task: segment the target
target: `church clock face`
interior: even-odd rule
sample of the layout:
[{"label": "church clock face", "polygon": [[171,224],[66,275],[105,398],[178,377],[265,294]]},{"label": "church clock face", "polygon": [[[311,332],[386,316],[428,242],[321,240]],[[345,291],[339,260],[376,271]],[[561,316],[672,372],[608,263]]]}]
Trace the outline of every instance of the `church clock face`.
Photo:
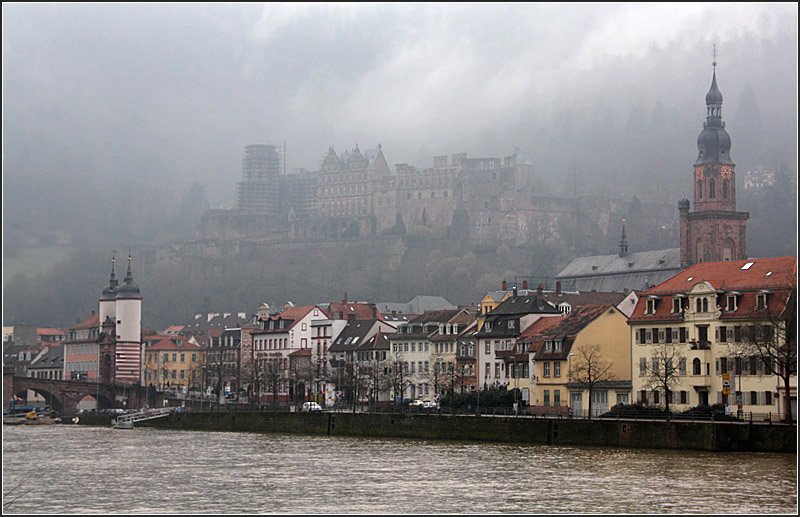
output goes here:
[{"label": "church clock face", "polygon": [[720,169],[720,173],[722,178],[725,179],[730,179],[732,176],[733,170],[732,172],[732,167],[728,166],[722,166]]}]

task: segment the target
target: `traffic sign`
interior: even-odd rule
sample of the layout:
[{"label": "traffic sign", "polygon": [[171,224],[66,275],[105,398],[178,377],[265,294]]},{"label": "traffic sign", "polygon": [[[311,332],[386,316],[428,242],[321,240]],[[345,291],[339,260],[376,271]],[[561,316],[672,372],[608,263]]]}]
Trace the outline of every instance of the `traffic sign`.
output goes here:
[{"label": "traffic sign", "polygon": [[724,388],[729,388],[730,386],[730,381],[724,379],[722,384]]},{"label": "traffic sign", "polygon": [[730,379],[730,373],[723,373],[723,380],[725,381],[729,381]]},{"label": "traffic sign", "polygon": [[723,395],[728,395],[730,391],[730,389],[728,387],[723,387],[722,392]]}]

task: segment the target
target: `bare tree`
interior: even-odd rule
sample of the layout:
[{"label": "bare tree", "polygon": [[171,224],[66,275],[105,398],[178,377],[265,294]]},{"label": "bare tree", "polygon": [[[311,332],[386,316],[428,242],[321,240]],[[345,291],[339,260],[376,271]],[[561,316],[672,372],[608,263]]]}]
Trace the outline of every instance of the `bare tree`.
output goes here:
[{"label": "bare tree", "polygon": [[598,383],[615,379],[615,374],[611,371],[612,363],[604,358],[602,352],[602,348],[598,343],[577,348],[576,355],[575,366],[571,374],[571,376],[575,381],[584,385],[588,388],[589,394],[589,420],[592,416],[592,405],[594,389]]},{"label": "bare tree", "polygon": [[782,388],[784,392],[783,403],[784,421],[790,423],[792,419],[790,400],[790,378],[797,375],[797,321],[796,288],[789,295],[786,305],[779,310],[769,309],[763,309],[764,317],[745,334],[744,342],[749,353],[759,358],[763,363],[765,373],[779,377],[783,382]]},{"label": "bare tree", "polygon": [[654,352],[649,361],[645,363],[645,384],[650,390],[657,389],[662,390],[664,394],[665,409],[668,413],[671,395],[674,387],[679,384],[681,376],[686,372],[682,372],[682,368],[685,368],[685,358],[677,346],[671,343],[661,343],[654,346]]}]

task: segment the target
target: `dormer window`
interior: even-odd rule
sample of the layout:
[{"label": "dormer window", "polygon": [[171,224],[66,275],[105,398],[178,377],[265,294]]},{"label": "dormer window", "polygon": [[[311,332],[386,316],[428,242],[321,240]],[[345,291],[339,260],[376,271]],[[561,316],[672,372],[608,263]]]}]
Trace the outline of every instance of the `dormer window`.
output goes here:
[{"label": "dormer window", "polygon": [[551,341],[546,341],[545,344],[545,352],[549,353],[552,352],[553,342]]},{"label": "dormer window", "polygon": [[650,299],[649,299],[645,302],[647,303],[646,307],[646,311],[645,314],[655,314],[656,300]]},{"label": "dormer window", "polygon": [[682,299],[677,297],[673,297],[673,302],[672,313],[675,314],[680,313],[682,309]]},{"label": "dormer window", "polygon": [[768,292],[762,292],[757,294],[756,303],[756,310],[766,310],[767,306],[767,300]]},{"label": "dormer window", "polygon": [[507,324],[509,330],[510,329],[514,329],[515,327],[515,321],[513,320],[509,320]]},{"label": "dormer window", "polygon": [[733,312],[737,310],[737,296],[734,294],[728,294],[726,297],[726,311],[731,312]]},{"label": "dormer window", "polygon": [[485,330],[487,331],[491,331],[491,322],[486,321],[488,322],[485,323]]},{"label": "dormer window", "polygon": [[554,341],[554,351],[557,352],[561,352],[562,350],[562,342],[561,340],[558,340]]}]

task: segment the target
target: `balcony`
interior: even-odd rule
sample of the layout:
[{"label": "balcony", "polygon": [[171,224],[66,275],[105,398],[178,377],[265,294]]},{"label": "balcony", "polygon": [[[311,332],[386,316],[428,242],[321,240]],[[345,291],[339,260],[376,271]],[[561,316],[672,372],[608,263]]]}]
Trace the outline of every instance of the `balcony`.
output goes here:
[{"label": "balcony", "polygon": [[710,388],[712,385],[712,381],[711,376],[703,375],[687,375],[681,379],[681,383],[689,386],[695,388],[699,388],[703,387]]},{"label": "balcony", "polygon": [[692,350],[710,350],[711,346],[710,347],[711,343],[708,341],[699,341],[693,340],[689,342],[690,348]]}]

